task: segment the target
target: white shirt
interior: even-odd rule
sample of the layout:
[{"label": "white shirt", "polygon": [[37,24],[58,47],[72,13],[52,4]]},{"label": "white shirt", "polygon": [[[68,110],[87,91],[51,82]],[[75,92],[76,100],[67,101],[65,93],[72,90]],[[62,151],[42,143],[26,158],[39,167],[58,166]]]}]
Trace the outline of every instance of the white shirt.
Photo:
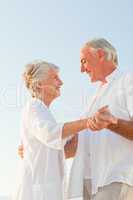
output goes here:
[{"label": "white shirt", "polygon": [[52,200],[50,199],[59,200],[63,200],[64,188],[64,145],[62,139],[62,133],[63,123],[59,124],[56,122],[53,116],[48,108],[44,103],[37,99],[33,99],[30,103],[27,104],[24,110],[22,122],[22,132],[25,152],[23,162],[21,178],[21,181],[18,188],[15,200]]},{"label": "white shirt", "polygon": [[[79,139],[78,149],[73,165],[71,173],[69,193],[69,197],[82,196],[83,188],[83,179],[92,179],[92,194],[95,194],[97,192],[98,188],[113,182],[119,182],[126,183],[133,186],[133,141],[127,139],[107,129],[102,130],[97,132],[87,131],[81,132]],[[107,83],[102,86],[99,92],[90,104],[88,116],[93,116],[96,111],[103,106],[108,105],[110,110],[113,115],[119,118],[127,120],[133,120],[133,74],[127,74],[121,75],[121,73],[116,70],[107,78]],[[78,184],[74,185],[75,179]],[[78,177],[76,177],[76,170],[78,174]]]}]

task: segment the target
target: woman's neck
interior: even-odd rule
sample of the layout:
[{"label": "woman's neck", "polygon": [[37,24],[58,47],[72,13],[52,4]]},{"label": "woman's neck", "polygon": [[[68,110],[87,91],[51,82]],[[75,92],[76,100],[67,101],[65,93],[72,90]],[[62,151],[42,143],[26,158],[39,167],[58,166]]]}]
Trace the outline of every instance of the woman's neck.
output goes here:
[{"label": "woman's neck", "polygon": [[38,97],[48,108],[50,106],[53,100],[52,98],[46,95],[43,95]]}]

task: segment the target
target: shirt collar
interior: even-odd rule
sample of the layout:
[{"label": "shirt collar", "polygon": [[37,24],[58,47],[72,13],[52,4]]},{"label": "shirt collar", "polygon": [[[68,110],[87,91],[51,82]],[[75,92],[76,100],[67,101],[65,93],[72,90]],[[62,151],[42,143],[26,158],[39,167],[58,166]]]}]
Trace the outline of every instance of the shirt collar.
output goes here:
[{"label": "shirt collar", "polygon": [[41,104],[46,108],[48,109],[48,107],[41,99],[37,98],[33,97],[35,98],[32,98],[32,101],[36,101],[40,104]]},{"label": "shirt collar", "polygon": [[113,72],[106,77],[106,79],[107,83],[108,83],[113,80],[116,76],[118,72],[118,71],[117,67]]}]

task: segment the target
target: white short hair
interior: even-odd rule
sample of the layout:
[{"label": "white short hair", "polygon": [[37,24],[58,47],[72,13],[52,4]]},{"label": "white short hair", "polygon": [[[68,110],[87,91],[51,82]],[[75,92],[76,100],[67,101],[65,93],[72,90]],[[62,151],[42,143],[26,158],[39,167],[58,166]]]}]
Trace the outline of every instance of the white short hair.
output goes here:
[{"label": "white short hair", "polygon": [[37,90],[37,85],[39,81],[45,80],[48,76],[48,71],[51,69],[58,71],[59,71],[59,67],[58,67],[54,64],[41,60],[36,60],[32,62],[27,64],[25,67],[24,74],[23,72],[23,77],[25,84],[25,85],[31,93],[33,97],[36,96]]},{"label": "white short hair", "polygon": [[90,40],[85,44],[85,46],[90,47],[91,47],[97,50],[98,49],[103,49],[105,51],[106,55],[106,59],[108,60],[112,60],[115,65],[118,65],[118,58],[116,50],[108,41],[103,38],[98,38]]}]

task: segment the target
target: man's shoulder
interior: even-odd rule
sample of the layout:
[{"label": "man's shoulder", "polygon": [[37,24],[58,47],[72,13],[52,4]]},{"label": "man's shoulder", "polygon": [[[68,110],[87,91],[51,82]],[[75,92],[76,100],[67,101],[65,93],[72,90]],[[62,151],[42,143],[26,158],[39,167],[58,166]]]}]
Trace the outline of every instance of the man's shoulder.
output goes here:
[{"label": "man's shoulder", "polygon": [[120,81],[124,83],[126,82],[133,81],[133,71],[118,71],[116,78],[117,81]]},{"label": "man's shoulder", "polygon": [[133,84],[133,71],[129,71],[127,72],[123,72],[121,76],[122,81],[125,83],[127,83],[132,82]]}]

